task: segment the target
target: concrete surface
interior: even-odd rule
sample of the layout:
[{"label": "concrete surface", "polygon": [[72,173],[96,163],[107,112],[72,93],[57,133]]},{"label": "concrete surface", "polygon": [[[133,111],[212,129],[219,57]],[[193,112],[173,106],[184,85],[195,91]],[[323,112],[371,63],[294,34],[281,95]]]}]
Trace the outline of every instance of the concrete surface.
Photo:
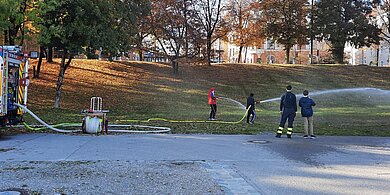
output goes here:
[{"label": "concrete surface", "polygon": [[[72,161],[106,161],[130,162],[135,161],[156,162],[196,162],[220,185],[225,194],[390,194],[390,138],[382,137],[343,137],[321,136],[314,140],[310,139],[304,139],[299,135],[294,135],[292,139],[282,138],[275,138],[273,134],[249,135],[190,135],[158,134],[140,135],[130,134],[97,136],[93,135],[37,134],[23,134],[14,136],[0,138],[0,162],[47,161],[53,162]],[[261,143],[254,143],[250,141],[258,141]]]}]

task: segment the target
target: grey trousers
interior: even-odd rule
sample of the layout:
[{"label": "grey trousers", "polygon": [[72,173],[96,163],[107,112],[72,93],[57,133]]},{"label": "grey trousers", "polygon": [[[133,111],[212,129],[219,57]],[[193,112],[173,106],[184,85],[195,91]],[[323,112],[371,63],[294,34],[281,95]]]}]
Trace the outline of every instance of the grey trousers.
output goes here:
[{"label": "grey trousers", "polygon": [[303,117],[304,123],[304,131],[305,135],[314,135],[313,132],[313,116],[309,117]]}]

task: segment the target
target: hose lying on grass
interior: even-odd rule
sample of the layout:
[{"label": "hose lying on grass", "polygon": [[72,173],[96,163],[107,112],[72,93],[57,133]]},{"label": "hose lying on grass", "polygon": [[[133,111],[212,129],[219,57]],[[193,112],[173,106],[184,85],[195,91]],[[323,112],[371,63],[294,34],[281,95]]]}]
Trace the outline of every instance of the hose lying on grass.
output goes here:
[{"label": "hose lying on grass", "polygon": [[[29,130],[38,131],[46,129],[50,129],[57,132],[66,133],[72,133],[81,132],[81,130],[67,130],[56,128],[59,127],[81,127],[81,123],[65,123],[53,125],[50,125],[45,122],[36,115],[31,111],[24,106],[19,104],[14,104],[26,111],[34,118],[44,126],[42,126],[37,128],[29,126],[28,124],[24,122],[23,125]],[[110,132],[125,133],[166,133],[171,131],[171,128],[167,127],[146,126],[144,125],[118,125],[112,124],[114,125],[109,125],[109,127],[129,127],[138,128],[157,129],[155,130],[115,130],[111,129],[107,130]]]},{"label": "hose lying on grass", "polygon": [[[67,130],[56,128],[59,127],[81,127],[81,123],[63,123],[54,125],[50,125],[45,122],[36,115],[30,110],[24,106],[16,103],[14,104],[20,107],[31,115],[35,119],[43,125],[39,127],[32,127],[23,121],[23,125],[29,130],[34,131],[39,131],[47,129],[50,129],[57,132],[66,133],[72,133],[81,132],[81,130]],[[154,121],[161,121],[173,123],[206,123],[229,124],[239,124],[244,120],[247,115],[250,108],[249,107],[241,119],[237,121],[227,122],[229,121],[210,121],[204,120],[200,121],[190,120],[173,120],[162,118],[152,118],[145,120],[119,120],[125,122],[129,122],[146,123]],[[144,125],[125,125],[113,124],[107,126],[112,127],[125,127],[130,128],[128,127],[138,128],[157,129],[155,130],[120,130],[108,129],[108,132],[127,133],[166,133],[171,131],[171,128],[167,127],[148,126]]]},{"label": "hose lying on grass", "polygon": [[138,119],[130,120],[116,120],[119,122],[131,122],[146,123],[156,121],[160,121],[174,123],[208,123],[227,124],[238,124],[242,122],[245,118],[247,115],[250,108],[250,107],[247,109],[246,109],[245,113],[241,119],[237,121],[226,121],[208,120],[197,120],[199,121],[193,120],[174,120],[162,118],[150,118],[146,120],[136,120]]}]

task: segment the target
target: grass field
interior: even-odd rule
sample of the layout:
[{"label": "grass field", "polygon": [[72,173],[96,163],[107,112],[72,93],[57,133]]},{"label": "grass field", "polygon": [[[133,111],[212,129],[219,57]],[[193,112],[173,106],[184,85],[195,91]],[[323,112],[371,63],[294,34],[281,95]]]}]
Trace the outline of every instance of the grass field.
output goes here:
[{"label": "grass field", "polygon": [[[89,107],[91,96],[99,96],[103,98],[104,108],[111,111],[108,115],[110,123],[126,123],[121,120],[134,119],[145,119],[157,117],[178,120],[207,120],[209,113],[209,107],[207,103],[207,93],[210,87],[216,87],[216,95],[233,99],[244,104],[249,93],[253,92],[256,99],[261,100],[280,97],[285,90],[285,86],[289,84],[293,86],[293,93],[300,94],[305,89],[312,91],[318,91],[334,89],[367,87],[390,90],[390,68],[359,66],[329,65],[268,65],[246,64],[216,64],[212,66],[190,65],[181,65],[178,75],[173,75],[170,66],[162,64],[127,62],[110,62],[87,60],[74,60],[71,66],[66,73],[64,82],[61,109],[53,109],[56,82],[59,66],[58,62],[43,65],[40,79],[32,79],[29,89],[29,98],[28,107],[45,121],[53,124],[67,122],[81,122],[82,118],[80,111]],[[354,92],[344,92],[315,96],[313,97],[317,104],[315,108],[315,133],[319,135],[365,135],[390,136],[390,95],[387,90],[380,93],[371,90]],[[275,131],[278,125],[280,116],[278,108],[280,102],[276,101],[257,105],[258,118],[253,126],[245,123],[235,124],[184,123],[153,122],[149,125],[170,126],[174,133],[246,134],[254,134],[266,131]],[[217,120],[222,121],[237,121],[242,118],[245,111],[239,106],[231,101],[220,99],[218,103]],[[302,120],[298,111],[295,124],[294,132],[303,132]],[[27,115],[26,119],[29,124],[38,123]]]}]

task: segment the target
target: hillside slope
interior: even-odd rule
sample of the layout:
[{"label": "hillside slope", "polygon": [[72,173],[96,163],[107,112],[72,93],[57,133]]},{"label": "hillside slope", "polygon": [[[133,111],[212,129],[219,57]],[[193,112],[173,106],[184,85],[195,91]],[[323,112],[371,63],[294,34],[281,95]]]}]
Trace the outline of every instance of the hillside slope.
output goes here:
[{"label": "hillside slope", "polygon": [[[181,65],[178,75],[173,75],[169,65],[150,63],[124,62],[109,62],[89,60],[74,60],[71,66],[66,73],[64,82],[61,109],[53,109],[56,80],[58,73],[58,63],[44,64],[42,70],[40,79],[32,79],[29,90],[29,108],[50,123],[70,122],[80,122],[82,118],[80,111],[88,107],[91,96],[99,96],[103,98],[104,108],[110,110],[109,116],[111,123],[125,119],[147,119],[153,117],[160,117],[178,120],[204,120],[208,118],[209,108],[207,104],[207,92],[210,87],[216,87],[216,95],[233,99],[245,103],[247,95],[253,91],[255,98],[262,100],[279,97],[284,91],[285,86],[289,84],[294,87],[293,91],[298,95],[305,89],[312,91],[317,91],[333,89],[369,87],[389,90],[390,86],[390,68],[384,68],[361,66],[293,65],[222,64],[216,64],[212,66]],[[333,134],[386,135],[390,133],[383,132],[383,127],[389,127],[390,123],[387,119],[390,106],[390,98],[381,98],[369,91],[359,91],[351,93],[340,93],[324,95],[315,97],[318,104],[316,109],[315,130],[318,134]],[[258,106],[258,119],[255,125],[240,124],[236,125],[182,123],[175,124],[167,123],[162,124],[172,127],[176,133],[255,133],[263,131],[272,131],[277,127],[279,119],[278,108],[278,102],[270,102]],[[228,121],[238,121],[244,113],[241,107],[230,101],[221,99],[218,104],[217,120]],[[302,122],[297,114],[295,132],[302,132]],[[31,123],[37,123],[30,118],[26,119]]]}]

